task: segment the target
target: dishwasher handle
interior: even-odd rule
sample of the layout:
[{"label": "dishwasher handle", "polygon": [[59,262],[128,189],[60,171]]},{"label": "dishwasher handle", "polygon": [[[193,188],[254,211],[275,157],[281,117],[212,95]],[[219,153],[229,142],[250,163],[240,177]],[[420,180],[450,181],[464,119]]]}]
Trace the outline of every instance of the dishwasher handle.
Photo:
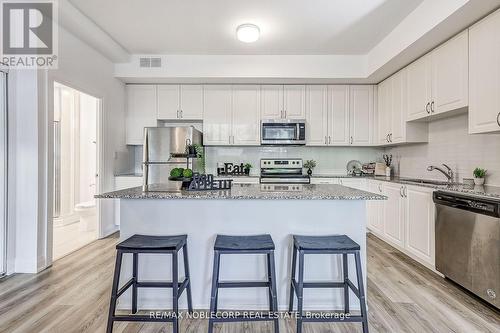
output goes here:
[{"label": "dishwasher handle", "polygon": [[480,214],[486,215],[498,218],[500,217],[500,201],[491,200],[467,196],[455,194],[452,194],[440,191],[435,191],[433,194],[433,199],[435,203],[441,205],[455,208]]}]

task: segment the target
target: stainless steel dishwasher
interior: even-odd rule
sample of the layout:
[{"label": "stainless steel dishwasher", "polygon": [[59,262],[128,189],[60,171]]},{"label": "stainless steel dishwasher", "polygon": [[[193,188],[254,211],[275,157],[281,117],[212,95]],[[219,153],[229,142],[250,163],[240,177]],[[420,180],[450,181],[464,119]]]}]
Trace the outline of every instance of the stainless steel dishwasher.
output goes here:
[{"label": "stainless steel dishwasher", "polygon": [[464,287],[494,306],[500,309],[500,200],[482,198],[461,194],[456,194],[437,190],[434,195],[437,211],[435,228],[436,242],[436,269],[448,278]]}]

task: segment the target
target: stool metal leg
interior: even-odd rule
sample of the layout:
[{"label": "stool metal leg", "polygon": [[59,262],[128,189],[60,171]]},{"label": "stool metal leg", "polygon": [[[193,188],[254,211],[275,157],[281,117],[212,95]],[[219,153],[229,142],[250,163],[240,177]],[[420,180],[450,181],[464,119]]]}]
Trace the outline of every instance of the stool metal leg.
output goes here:
[{"label": "stool metal leg", "polygon": [[[267,257],[270,270],[270,280],[271,300],[272,302],[270,303],[273,314],[274,316],[278,312],[277,291],[276,275],[275,264],[274,251],[270,251]],[[274,321],[274,331],[275,333],[279,333],[279,318],[275,318]]]},{"label": "stool metal leg", "polygon": [[112,290],[108,317],[107,328],[106,332],[111,333],[113,329],[113,325],[115,313],[117,299],[117,295],[119,283],[120,275],[122,260],[122,252],[118,250],[117,252],[115,266],[113,281],[112,286]]},{"label": "stool metal leg", "polygon": [[193,313],[192,300],[191,287],[191,283],[189,267],[188,256],[187,244],[186,243],[183,247],[184,271],[185,269],[185,278],[188,279],[188,284],[186,288],[187,295],[188,311],[189,313]]},{"label": "stool metal leg", "polygon": [[293,246],[292,262],[291,277],[290,293],[289,302],[289,313],[291,314],[293,310],[294,295],[295,291],[293,281],[295,278],[296,270],[297,250],[294,244]]},{"label": "stool metal leg", "polygon": [[300,250],[299,253],[299,264],[298,281],[297,296],[298,300],[297,329],[297,333],[302,333],[302,325],[303,307],[303,303],[304,269],[304,251]]},{"label": "stool metal leg", "polygon": [[362,326],[363,330],[363,333],[368,333],[368,323],[366,305],[366,301],[363,281],[361,263],[360,255],[359,251],[356,251],[354,255],[355,255],[356,269],[358,286],[359,290],[359,295],[361,311],[361,315],[363,318]]},{"label": "stool metal leg", "polygon": [[133,276],[132,295],[132,312],[133,314],[137,313],[137,295],[138,287],[137,289],[138,277],[138,253],[133,253],[133,271],[132,278]]},{"label": "stool metal leg", "polygon": [[208,333],[213,333],[213,325],[214,323],[212,317],[215,313],[217,308],[217,304],[218,282],[219,277],[220,257],[220,252],[216,250],[214,252],[213,274],[212,279],[212,287],[211,294],[210,309],[209,320]]},{"label": "stool metal leg", "polygon": [[178,333],[179,327],[179,311],[178,307],[179,297],[178,293],[179,289],[178,278],[178,253],[179,252],[176,251],[172,252],[172,279],[173,301],[173,310],[174,314],[173,325],[173,333]]},{"label": "stool metal leg", "polygon": [[347,284],[349,274],[348,267],[348,256],[346,253],[342,254],[343,267],[344,287],[344,311],[346,314],[350,312],[349,299],[349,287],[348,282]]}]

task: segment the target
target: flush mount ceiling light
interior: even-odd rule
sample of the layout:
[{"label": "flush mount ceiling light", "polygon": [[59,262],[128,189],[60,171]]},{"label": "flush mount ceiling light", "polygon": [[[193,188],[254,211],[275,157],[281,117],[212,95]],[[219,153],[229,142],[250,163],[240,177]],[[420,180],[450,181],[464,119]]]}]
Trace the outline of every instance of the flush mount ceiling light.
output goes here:
[{"label": "flush mount ceiling light", "polygon": [[246,43],[250,43],[254,42],[258,40],[260,36],[260,31],[259,27],[253,24],[246,23],[241,25],[237,27],[236,31],[237,35],[237,38],[241,41]]}]

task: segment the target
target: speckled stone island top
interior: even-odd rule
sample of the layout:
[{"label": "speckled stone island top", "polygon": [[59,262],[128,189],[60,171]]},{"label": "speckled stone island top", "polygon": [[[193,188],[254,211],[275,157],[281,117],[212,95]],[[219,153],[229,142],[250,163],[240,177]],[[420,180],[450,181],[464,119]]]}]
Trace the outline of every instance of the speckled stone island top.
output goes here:
[{"label": "speckled stone island top", "polygon": [[302,189],[298,191],[270,191],[266,190],[259,184],[234,184],[231,190],[195,191],[164,191],[159,184],[153,191],[143,192],[141,187],[137,187],[96,195],[95,198],[126,199],[230,199],[253,200],[286,200],[290,199],[301,200],[387,200],[385,196],[372,193],[338,185],[302,185]]}]

